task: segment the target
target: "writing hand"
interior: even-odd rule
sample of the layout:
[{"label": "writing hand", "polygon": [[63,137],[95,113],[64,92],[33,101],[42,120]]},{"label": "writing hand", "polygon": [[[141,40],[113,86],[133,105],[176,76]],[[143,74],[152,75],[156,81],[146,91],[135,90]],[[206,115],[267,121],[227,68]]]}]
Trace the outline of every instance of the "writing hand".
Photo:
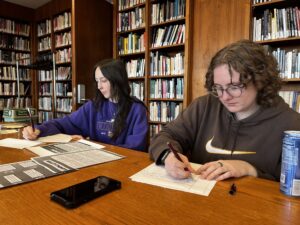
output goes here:
[{"label": "writing hand", "polygon": [[[195,171],[191,166],[186,156],[183,155],[179,153],[178,154],[182,160],[182,162],[178,160],[172,152],[170,152],[170,153],[165,160],[165,168],[168,174],[173,177],[178,179],[182,179],[187,178],[191,175],[191,173],[195,172]],[[183,168],[188,168],[188,171],[184,171],[186,170]]]},{"label": "writing hand", "polygon": [[24,128],[22,132],[23,135],[23,139],[24,138],[28,140],[36,140],[38,137],[40,133],[40,130],[36,129],[35,130],[34,132],[33,129],[31,126],[28,126]]},{"label": "writing hand", "polygon": [[196,174],[200,175],[201,178],[209,180],[216,180],[218,181],[227,179],[231,177],[239,177],[246,176],[248,175],[257,177],[257,172],[255,168],[252,165],[245,161],[239,160],[222,160],[218,161],[215,161],[207,163],[201,166],[195,173]]},{"label": "writing hand", "polygon": [[84,138],[80,135],[71,135],[72,139],[72,140],[76,141]]}]

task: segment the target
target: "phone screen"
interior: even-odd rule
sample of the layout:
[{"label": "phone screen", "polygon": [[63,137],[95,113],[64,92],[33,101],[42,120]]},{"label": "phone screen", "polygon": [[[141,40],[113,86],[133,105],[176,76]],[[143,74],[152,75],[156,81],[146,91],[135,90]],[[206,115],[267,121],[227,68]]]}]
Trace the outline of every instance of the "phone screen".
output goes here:
[{"label": "phone screen", "polygon": [[103,176],[99,176],[90,180],[88,180],[78,184],[53,192],[50,194],[51,199],[57,202],[67,208],[74,208],[97,197],[101,196],[110,192],[117,189],[121,189],[121,182],[108,177]]}]

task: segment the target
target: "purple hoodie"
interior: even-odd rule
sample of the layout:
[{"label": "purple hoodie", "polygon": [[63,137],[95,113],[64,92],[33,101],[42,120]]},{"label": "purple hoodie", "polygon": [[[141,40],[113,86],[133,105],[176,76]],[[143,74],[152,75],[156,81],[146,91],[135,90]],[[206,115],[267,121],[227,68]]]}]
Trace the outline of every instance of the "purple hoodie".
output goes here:
[{"label": "purple hoodie", "polygon": [[88,137],[92,140],[136,150],[146,151],[147,136],[148,130],[147,112],[146,108],[143,104],[135,102],[132,105],[126,120],[127,125],[115,141],[110,138],[111,135],[113,122],[117,107],[117,104],[107,100],[103,102],[100,110],[96,112],[93,102],[89,101],[82,106],[76,111],[69,115],[64,117],[47,121],[37,127],[41,132],[40,137],[59,133],[63,133],[73,135],[81,135],[86,138]]}]

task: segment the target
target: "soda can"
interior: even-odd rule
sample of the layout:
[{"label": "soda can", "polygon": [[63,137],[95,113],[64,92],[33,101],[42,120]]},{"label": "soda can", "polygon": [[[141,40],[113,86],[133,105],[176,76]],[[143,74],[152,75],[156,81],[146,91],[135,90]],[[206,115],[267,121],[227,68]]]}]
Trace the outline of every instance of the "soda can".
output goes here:
[{"label": "soda can", "polygon": [[300,196],[300,131],[285,131],[284,134],[282,149],[282,162],[281,166],[280,185],[280,190],[285,194],[291,196]]}]

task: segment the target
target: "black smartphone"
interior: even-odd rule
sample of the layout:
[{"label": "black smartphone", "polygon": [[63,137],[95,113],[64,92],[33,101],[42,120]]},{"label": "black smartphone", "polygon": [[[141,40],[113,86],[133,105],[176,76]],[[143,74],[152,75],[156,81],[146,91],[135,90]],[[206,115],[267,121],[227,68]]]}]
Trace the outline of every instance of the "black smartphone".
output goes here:
[{"label": "black smartphone", "polygon": [[52,192],[50,195],[51,200],[55,201],[60,204],[67,208],[75,208],[84,203],[103,195],[113,191],[121,188],[121,182],[117,180],[104,176],[101,176],[94,178],[68,187],[57,191]]}]

